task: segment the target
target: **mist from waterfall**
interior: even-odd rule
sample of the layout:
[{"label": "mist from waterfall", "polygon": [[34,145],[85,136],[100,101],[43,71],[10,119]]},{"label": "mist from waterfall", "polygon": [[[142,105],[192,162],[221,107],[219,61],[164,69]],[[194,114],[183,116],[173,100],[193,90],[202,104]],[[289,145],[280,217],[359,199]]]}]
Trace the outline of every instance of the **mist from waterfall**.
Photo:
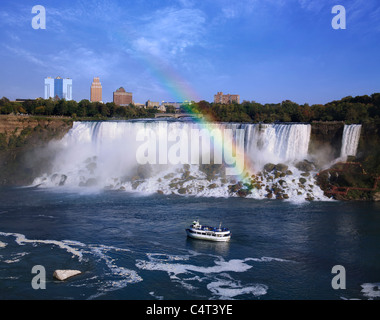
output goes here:
[{"label": "mist from waterfall", "polygon": [[[186,194],[202,196],[230,197],[231,193],[228,187],[232,184],[244,180],[244,176],[229,176],[224,173],[225,163],[218,165],[213,164],[217,149],[222,148],[225,154],[227,148],[220,145],[220,141],[210,136],[210,140],[206,143],[202,140],[200,151],[201,163],[197,164],[181,161],[174,165],[170,163],[163,164],[159,161],[142,165],[135,156],[144,144],[151,146],[156,153],[156,159],[166,159],[177,155],[178,151],[186,151],[190,161],[193,151],[190,147],[194,141],[194,130],[205,131],[205,125],[188,121],[168,120],[139,120],[135,121],[76,122],[62,140],[55,142],[50,146],[56,155],[50,171],[35,179],[33,186],[50,187],[98,189],[169,194]],[[304,197],[323,198],[323,193],[315,184],[314,176],[296,168],[296,163],[308,158],[308,152],[311,134],[311,124],[269,124],[207,123],[207,132],[223,130],[232,132],[234,157],[239,157],[238,149],[243,149],[245,157],[246,179],[261,172],[267,163],[284,164],[289,168],[288,173],[275,176],[268,175],[260,178],[262,186],[247,197],[262,198],[266,196],[268,188],[275,188],[279,183],[287,187],[287,192],[291,198]],[[136,136],[143,130],[157,140],[139,141]],[[202,162],[202,159],[211,159],[211,165]],[[298,179],[304,179],[301,191]],[[167,139],[171,135],[177,139]],[[162,150],[168,153],[163,155]]]}]

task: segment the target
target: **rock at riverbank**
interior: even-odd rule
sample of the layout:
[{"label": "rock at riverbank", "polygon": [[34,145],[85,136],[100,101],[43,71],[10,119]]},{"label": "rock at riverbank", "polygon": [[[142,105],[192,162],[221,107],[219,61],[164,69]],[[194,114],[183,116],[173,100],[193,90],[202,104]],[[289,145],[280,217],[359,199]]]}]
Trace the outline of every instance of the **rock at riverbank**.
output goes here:
[{"label": "rock at riverbank", "polygon": [[376,201],[380,201],[380,189],[379,184],[380,180],[380,176],[374,174],[370,174],[364,170],[362,164],[358,162],[343,162],[341,163],[337,163],[330,168],[320,172],[317,176],[317,184],[325,193],[328,196],[338,200],[355,200],[368,201],[372,200]]},{"label": "rock at riverbank", "polygon": [[57,279],[57,280],[64,281],[68,279],[77,275],[81,274],[83,272],[76,270],[55,270],[53,276],[53,277]]}]

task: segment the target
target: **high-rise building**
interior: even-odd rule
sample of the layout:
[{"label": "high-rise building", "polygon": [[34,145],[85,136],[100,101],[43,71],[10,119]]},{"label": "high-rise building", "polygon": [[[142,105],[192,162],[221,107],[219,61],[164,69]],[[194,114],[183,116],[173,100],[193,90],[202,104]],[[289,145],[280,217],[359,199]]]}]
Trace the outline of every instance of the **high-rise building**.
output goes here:
[{"label": "high-rise building", "polygon": [[72,79],[67,78],[65,79],[58,77],[54,79],[50,77],[46,78],[45,79],[45,99],[54,98],[69,100],[72,100]]},{"label": "high-rise building", "polygon": [[65,99],[69,101],[72,100],[72,79],[66,78],[67,79],[62,79],[62,89],[63,87],[62,94],[62,99]]},{"label": "high-rise building", "polygon": [[45,99],[54,98],[54,79],[50,77],[46,78],[45,79],[45,96],[44,94]]},{"label": "high-rise building", "polygon": [[127,93],[123,87],[122,87],[118,89],[113,94],[113,102],[117,105],[122,106],[126,106],[133,103],[132,94],[133,93],[128,92]]},{"label": "high-rise building", "polygon": [[91,86],[91,102],[102,102],[102,85],[101,85],[99,77],[95,77]]},{"label": "high-rise building", "polygon": [[214,103],[227,104],[237,103],[240,104],[240,96],[238,95],[234,95],[228,94],[224,95],[223,92],[218,92],[214,97]]}]

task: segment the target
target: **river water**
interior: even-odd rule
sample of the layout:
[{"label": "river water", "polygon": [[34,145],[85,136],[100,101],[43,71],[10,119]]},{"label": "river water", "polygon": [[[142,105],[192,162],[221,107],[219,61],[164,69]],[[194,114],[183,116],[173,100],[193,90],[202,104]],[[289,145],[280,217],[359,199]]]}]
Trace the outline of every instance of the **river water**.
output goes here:
[{"label": "river water", "polygon": [[[137,192],[103,191],[89,188],[73,191],[69,189],[5,188],[0,190],[0,299],[90,299],[161,300],[184,299],[188,300],[229,299],[249,300],[264,299],[380,299],[380,207],[379,203],[324,201],[295,203],[290,201],[245,199],[237,198],[184,196]],[[197,217],[202,224],[227,226],[232,230],[232,240],[228,243],[213,243],[186,238],[185,228]],[[42,266],[46,273],[46,289],[34,290],[32,284],[34,277],[43,273],[32,273],[33,266]],[[53,279],[55,269],[78,269],[83,273],[64,282]],[[335,290],[332,286],[333,277],[340,275],[346,289]],[[345,273],[333,274],[331,269],[337,265],[343,266]]]}]

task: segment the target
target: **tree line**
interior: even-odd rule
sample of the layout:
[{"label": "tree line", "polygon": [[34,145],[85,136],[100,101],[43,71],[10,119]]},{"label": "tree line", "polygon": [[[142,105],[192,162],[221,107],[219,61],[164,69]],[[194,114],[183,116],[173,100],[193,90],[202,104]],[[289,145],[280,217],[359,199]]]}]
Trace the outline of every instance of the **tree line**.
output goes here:
[{"label": "tree line", "polygon": [[240,104],[225,105],[209,103],[205,101],[198,102],[195,107],[196,111],[219,121],[234,122],[250,122],[257,123],[262,122],[266,123],[281,122],[299,122],[328,121],[343,121],[349,123],[361,123],[365,121],[376,120],[380,120],[380,93],[375,93],[370,96],[346,97],[340,100],[330,102],[324,105],[319,104],[311,105],[306,104],[300,105],[294,102],[287,100],[277,104],[262,104],[255,102],[244,101]]},{"label": "tree line", "polygon": [[[324,105],[320,104],[310,105],[306,104],[300,105],[289,100],[276,104],[263,104],[252,101],[244,101],[240,104],[225,105],[203,101],[183,106],[179,112],[188,113],[202,113],[208,118],[215,121],[230,122],[270,123],[277,122],[301,122],[324,121],[344,121],[350,123],[361,123],[365,121],[380,120],[380,93],[375,93],[369,96],[346,97],[340,100],[330,102]],[[28,100],[21,102],[13,102],[4,97],[0,101],[0,114],[25,114],[39,116],[65,116],[74,118],[109,119],[115,118],[124,119],[150,118],[162,111],[152,108],[140,108],[133,105],[125,106],[119,106],[113,103],[90,102],[90,100],[72,101],[49,99]],[[168,113],[174,112],[174,108],[167,108]]]},{"label": "tree line", "polygon": [[124,119],[145,118],[153,116],[158,111],[154,109],[150,109],[138,108],[133,105],[125,106],[119,106],[112,102],[108,103],[92,102],[86,99],[79,102],[73,100],[67,101],[63,99],[45,99],[27,100],[20,102],[8,101],[10,100],[4,97],[0,101],[0,114],[20,114],[38,116],[60,116],[76,118],[89,118],[98,119],[117,118]]}]

